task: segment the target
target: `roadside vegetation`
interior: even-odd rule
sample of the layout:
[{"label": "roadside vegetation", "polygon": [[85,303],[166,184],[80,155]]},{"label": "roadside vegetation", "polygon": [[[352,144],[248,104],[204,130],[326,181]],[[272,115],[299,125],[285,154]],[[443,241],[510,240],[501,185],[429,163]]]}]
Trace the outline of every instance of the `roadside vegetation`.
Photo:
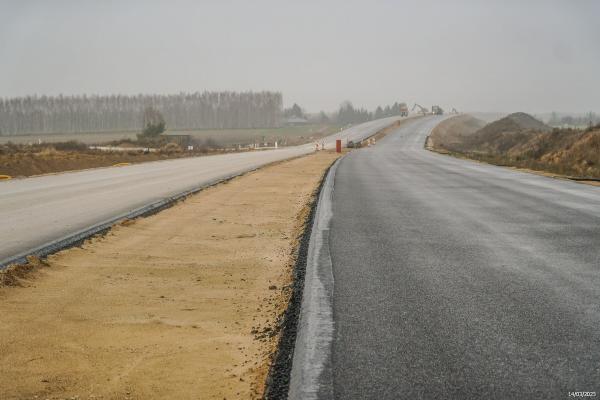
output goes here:
[{"label": "roadside vegetation", "polygon": [[165,120],[161,112],[153,107],[146,107],[144,111],[143,118],[143,130],[140,136],[139,134],[137,138],[155,138],[165,132],[166,124]]},{"label": "roadside vegetation", "polygon": [[451,118],[441,123],[433,132],[428,145],[435,150],[494,164],[548,172],[576,178],[600,178],[600,124],[583,129],[563,128],[553,128],[524,113],[515,113],[487,125],[481,121],[467,115]]},{"label": "roadside vegetation", "polygon": [[167,144],[151,152],[136,148],[126,149],[119,151],[106,151],[88,148],[88,146],[75,141],[61,143],[24,145],[11,143],[0,146],[0,175],[6,175],[12,177],[24,177],[43,174],[110,166],[127,163],[136,163],[210,154],[224,153],[226,151],[201,146],[193,151],[184,151],[174,143]]}]

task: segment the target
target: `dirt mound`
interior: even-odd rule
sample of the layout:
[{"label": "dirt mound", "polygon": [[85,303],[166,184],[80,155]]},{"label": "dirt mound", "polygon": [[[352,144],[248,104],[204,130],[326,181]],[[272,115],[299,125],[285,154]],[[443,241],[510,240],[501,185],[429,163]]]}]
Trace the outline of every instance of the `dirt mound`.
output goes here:
[{"label": "dirt mound", "polygon": [[525,113],[514,113],[482,127],[483,122],[468,115],[464,115],[443,121],[433,131],[428,144],[435,151],[463,156],[494,164],[512,166],[581,178],[600,178],[600,125],[586,130],[568,129],[554,129]]},{"label": "dirt mound", "polygon": [[506,153],[512,148],[528,142],[541,133],[551,132],[551,128],[526,113],[518,112],[486,125],[470,136],[452,150],[491,153]]},{"label": "dirt mound", "polygon": [[528,114],[521,112],[516,112],[486,125],[477,132],[477,136],[484,138],[496,137],[506,133],[521,133],[525,131],[547,132],[551,130],[551,128]]},{"label": "dirt mound", "polygon": [[35,256],[27,256],[27,263],[23,264],[17,264],[11,265],[4,269],[0,270],[0,287],[7,286],[22,286],[23,281],[31,272],[44,266],[49,266],[46,262]]},{"label": "dirt mound", "polygon": [[464,114],[443,121],[435,127],[430,136],[430,140],[429,145],[439,148],[439,147],[448,149],[463,142],[465,138],[472,135],[486,125],[485,122],[470,115]]},{"label": "dirt mound", "polygon": [[506,165],[581,178],[600,178],[600,125],[586,130],[568,129],[552,129],[529,115],[524,113],[515,113],[487,125],[473,133],[476,124],[465,116],[450,119],[441,123],[432,134],[430,144],[435,151],[448,152],[499,165]]},{"label": "dirt mound", "polygon": [[516,112],[488,125],[491,126],[497,125],[505,120],[511,121],[521,130],[534,130],[536,131],[547,132],[553,129],[552,128],[528,114],[521,112]]}]

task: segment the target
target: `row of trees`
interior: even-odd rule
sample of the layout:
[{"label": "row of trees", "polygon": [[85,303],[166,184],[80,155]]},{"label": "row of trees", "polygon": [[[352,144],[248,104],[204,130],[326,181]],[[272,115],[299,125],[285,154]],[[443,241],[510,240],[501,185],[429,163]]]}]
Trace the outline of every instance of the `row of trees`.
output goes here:
[{"label": "row of trees", "polygon": [[560,115],[556,112],[552,112],[548,121],[548,125],[555,127],[573,127],[594,126],[600,124],[600,116],[593,112],[589,112],[582,115],[578,115],[574,116],[570,115]]},{"label": "row of trees", "polygon": [[182,93],[175,95],[138,95],[132,96],[122,95],[100,96],[34,96],[0,99],[0,134],[9,135],[32,133],[65,133],[134,130],[142,130],[144,122],[144,110],[150,107],[159,111],[164,117],[166,125],[171,129],[217,129],[240,128],[273,128],[281,125],[282,105],[282,95],[278,92],[224,92]]},{"label": "row of trees", "polygon": [[343,124],[353,124],[365,122],[376,119],[400,115],[401,111],[400,107],[400,103],[396,102],[392,105],[388,105],[383,108],[379,105],[374,112],[370,112],[363,108],[354,108],[351,102],[347,101],[342,103],[336,117],[337,122]]}]

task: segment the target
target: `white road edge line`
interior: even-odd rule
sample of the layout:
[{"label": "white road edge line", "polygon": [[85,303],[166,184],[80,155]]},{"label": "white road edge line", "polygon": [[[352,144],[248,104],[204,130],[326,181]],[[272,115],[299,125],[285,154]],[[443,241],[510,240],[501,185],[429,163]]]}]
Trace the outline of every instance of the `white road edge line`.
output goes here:
[{"label": "white road edge line", "polygon": [[329,170],[318,200],[315,216],[308,245],[306,271],[298,328],[293,356],[288,399],[295,400],[328,399],[333,398],[333,385],[331,369],[331,351],[334,329],[332,302],[334,281],[329,244],[330,225],[333,214],[333,198],[335,174],[339,163],[342,158],[339,158]]}]

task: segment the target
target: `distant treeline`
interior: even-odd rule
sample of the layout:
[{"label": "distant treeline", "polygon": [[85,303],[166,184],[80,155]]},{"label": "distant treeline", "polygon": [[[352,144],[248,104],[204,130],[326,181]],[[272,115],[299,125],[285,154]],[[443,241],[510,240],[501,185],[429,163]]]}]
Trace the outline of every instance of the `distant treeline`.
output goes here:
[{"label": "distant treeline", "polygon": [[593,112],[589,112],[582,115],[560,115],[556,112],[552,112],[549,119],[547,120],[547,124],[554,127],[581,127],[588,126],[586,127],[594,126],[600,123],[600,116]]},{"label": "distant treeline", "polygon": [[168,130],[192,129],[274,128],[281,125],[282,105],[282,95],[278,92],[262,92],[224,92],[182,93],[174,95],[137,95],[133,96],[121,95],[99,96],[34,96],[0,99],[0,135],[11,135],[33,133],[66,133],[137,130],[142,130],[144,108],[152,106],[163,114]]},{"label": "distant treeline", "polygon": [[354,108],[351,102],[347,101],[342,103],[336,117],[337,122],[343,124],[353,124],[365,122],[376,119],[400,115],[400,103],[397,102],[390,106],[388,105],[383,108],[379,105],[374,112],[370,112],[363,108]]}]

